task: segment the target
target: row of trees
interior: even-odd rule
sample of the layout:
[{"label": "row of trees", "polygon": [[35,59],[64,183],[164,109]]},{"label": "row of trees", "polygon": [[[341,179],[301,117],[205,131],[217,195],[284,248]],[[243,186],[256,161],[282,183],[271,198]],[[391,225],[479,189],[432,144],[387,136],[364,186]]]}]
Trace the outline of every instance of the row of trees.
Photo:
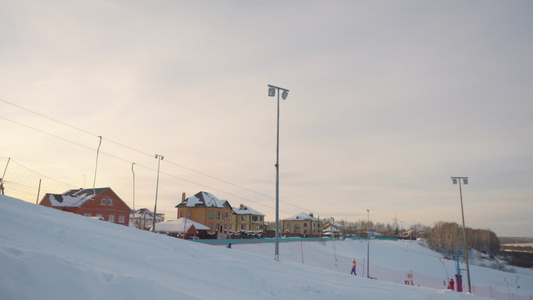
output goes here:
[{"label": "row of trees", "polygon": [[[447,250],[460,250],[464,249],[463,227],[455,223],[439,221],[432,227],[426,226],[419,223],[412,225],[408,228],[401,228],[396,224],[375,223],[361,220],[356,222],[339,221],[344,227],[340,234],[348,235],[365,236],[367,231],[377,232],[384,236],[397,237],[407,236],[413,238],[421,237],[426,239],[431,247],[438,251]],[[487,229],[476,229],[466,228],[466,239],[468,247],[493,255],[497,254],[500,250],[500,242],[495,233]]]},{"label": "row of trees", "polygon": [[341,230],[341,234],[346,235],[361,236],[365,236],[368,231],[376,232],[384,236],[393,237],[409,236],[416,237],[426,237],[427,232],[432,228],[419,223],[412,225],[408,228],[402,228],[396,224],[374,223],[371,221],[366,221],[362,220],[355,222],[351,222],[343,220],[338,222],[343,225],[343,228],[338,228]]},{"label": "row of trees", "polygon": [[[464,239],[463,228],[456,223],[445,222],[439,221],[432,227],[427,239],[430,246],[437,250],[448,249],[464,249]],[[466,228],[465,232],[466,234],[466,242],[469,248],[471,248],[493,255],[499,253],[500,249],[500,242],[495,233],[488,229],[476,229]]]}]

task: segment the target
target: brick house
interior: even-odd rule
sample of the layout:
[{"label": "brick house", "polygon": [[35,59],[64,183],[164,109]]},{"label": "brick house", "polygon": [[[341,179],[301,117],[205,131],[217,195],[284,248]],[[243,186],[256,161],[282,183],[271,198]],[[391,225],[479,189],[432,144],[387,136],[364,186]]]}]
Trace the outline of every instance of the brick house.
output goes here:
[{"label": "brick house", "polygon": [[322,226],[323,220],[314,217],[312,213],[308,214],[304,213],[301,213],[292,217],[282,220],[282,224],[280,232],[294,235],[303,236],[318,236],[322,235]]},{"label": "brick house", "polygon": [[235,227],[234,231],[240,231],[258,233],[262,233],[264,228],[264,219],[265,215],[251,208],[241,204],[238,210],[236,207],[233,211],[235,215]]},{"label": "brick house", "polygon": [[231,232],[232,216],[232,208],[228,201],[219,199],[210,193],[201,191],[191,197],[185,198],[185,193],[183,193],[182,202],[176,205],[178,218],[182,218],[184,217],[204,225],[210,228],[209,233],[213,234],[217,232],[217,237],[221,237],[221,234]]},{"label": "brick house", "polygon": [[130,208],[110,187],[104,188],[70,190],[62,194],[46,194],[39,204],[45,206],[90,217],[101,217],[106,221],[127,226],[129,225]]}]

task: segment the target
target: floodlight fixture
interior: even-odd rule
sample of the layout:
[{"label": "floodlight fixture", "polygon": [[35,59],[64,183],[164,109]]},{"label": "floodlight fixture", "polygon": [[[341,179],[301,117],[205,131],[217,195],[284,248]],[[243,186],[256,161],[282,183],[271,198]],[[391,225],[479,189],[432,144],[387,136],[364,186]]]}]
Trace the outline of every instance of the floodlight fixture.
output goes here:
[{"label": "floodlight fixture", "polygon": [[269,97],[273,97],[275,96],[275,92],[277,90],[273,87],[269,87],[268,94]]},{"label": "floodlight fixture", "polygon": [[284,100],[286,99],[288,95],[288,91],[287,90],[283,90],[282,97],[283,101]]}]

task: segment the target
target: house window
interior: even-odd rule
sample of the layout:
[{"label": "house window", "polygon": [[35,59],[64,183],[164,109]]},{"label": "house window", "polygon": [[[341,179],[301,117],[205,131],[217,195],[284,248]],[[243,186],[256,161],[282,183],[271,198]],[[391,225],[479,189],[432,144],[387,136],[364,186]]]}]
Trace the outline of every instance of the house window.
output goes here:
[{"label": "house window", "polygon": [[255,224],[255,230],[260,230],[261,229],[261,225],[257,224]]},{"label": "house window", "polygon": [[307,227],[307,223],[304,223],[304,227]]},{"label": "house window", "polygon": [[181,211],[180,214],[181,217],[184,217],[184,211]]},{"label": "house window", "polygon": [[99,218],[103,218],[103,214],[96,214],[96,217]]},{"label": "house window", "polygon": [[246,221],[246,216],[245,215],[241,215],[241,221]]},{"label": "house window", "polygon": [[241,228],[240,229],[245,231],[246,229],[246,224],[241,224]]},{"label": "house window", "polygon": [[112,206],[113,204],[113,199],[109,198],[108,201],[108,205]]},{"label": "house window", "polygon": [[111,222],[115,222],[115,215],[110,214],[108,217],[108,221]]},{"label": "house window", "polygon": [[294,232],[296,233],[300,233],[300,225],[294,225]]},{"label": "house window", "polygon": [[258,220],[258,217],[256,216],[252,216],[252,221],[254,221],[254,222]]},{"label": "house window", "polygon": [[217,211],[217,219],[220,219],[221,216],[220,211]]},{"label": "house window", "polygon": [[125,216],[123,215],[119,215],[119,217],[118,222],[121,223],[125,223]]},{"label": "house window", "polygon": [[191,217],[191,212],[189,209],[187,212],[187,217]]},{"label": "house window", "polygon": [[[213,219],[213,211],[209,211],[208,213],[208,217],[209,219]],[[208,226],[211,227],[212,230],[212,226]]]},{"label": "house window", "polygon": [[209,223],[208,226],[209,227],[212,232],[213,230],[213,223]]},{"label": "house window", "polygon": [[101,204],[102,205],[106,205],[107,201],[107,199],[106,198],[102,198],[101,201],[100,205]]},{"label": "house window", "polygon": [[307,230],[304,230],[304,234],[308,233],[307,232]]},{"label": "house window", "polygon": [[84,216],[89,217],[93,216],[92,215],[91,213],[85,213]]}]

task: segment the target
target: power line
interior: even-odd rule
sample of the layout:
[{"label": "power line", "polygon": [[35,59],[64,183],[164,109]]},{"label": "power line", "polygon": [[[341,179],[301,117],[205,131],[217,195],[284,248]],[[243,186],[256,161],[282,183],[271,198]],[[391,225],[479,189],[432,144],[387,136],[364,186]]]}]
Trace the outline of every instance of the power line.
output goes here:
[{"label": "power line", "polygon": [[[275,198],[244,187],[219,178],[167,160],[166,162],[173,165],[198,174],[221,182],[228,185],[241,189],[272,200]],[[86,134],[103,139],[103,137],[55,119],[34,111],[0,98],[0,101],[47,119],[57,123],[79,131]],[[81,144],[73,141],[41,130],[0,116],[0,118],[16,124],[65,141],[95,151],[93,148]],[[224,193],[228,195],[271,208],[265,204],[245,198],[226,192],[216,189],[206,185],[195,182],[167,173],[162,173],[168,176],[172,177],[191,183]],[[136,149],[114,141],[107,139],[104,140],[114,144],[150,157],[153,156],[152,154]],[[112,154],[101,152],[99,152],[110,157],[126,162],[130,165],[131,161],[130,161]],[[280,202],[305,211],[310,209],[298,206],[285,201],[280,201]],[[140,165],[139,166],[155,171],[155,169]],[[283,212],[287,213],[289,212],[283,211]]]}]

